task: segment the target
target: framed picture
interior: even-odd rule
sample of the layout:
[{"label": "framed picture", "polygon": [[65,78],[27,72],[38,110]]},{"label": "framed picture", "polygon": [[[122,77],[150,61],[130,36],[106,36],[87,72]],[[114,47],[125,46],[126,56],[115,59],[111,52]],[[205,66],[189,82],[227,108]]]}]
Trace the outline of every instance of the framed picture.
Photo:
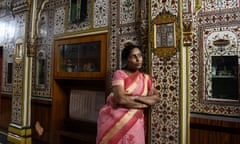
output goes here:
[{"label": "framed picture", "polygon": [[174,16],[169,13],[162,13],[155,18],[152,23],[151,36],[151,44],[155,53],[161,57],[168,57],[176,53],[178,41],[178,36],[179,38],[177,23],[175,16]]}]

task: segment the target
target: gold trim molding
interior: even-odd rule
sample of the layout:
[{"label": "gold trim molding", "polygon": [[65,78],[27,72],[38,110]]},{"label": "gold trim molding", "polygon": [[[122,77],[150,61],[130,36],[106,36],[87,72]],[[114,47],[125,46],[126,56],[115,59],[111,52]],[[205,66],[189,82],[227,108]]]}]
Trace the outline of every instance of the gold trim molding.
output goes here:
[{"label": "gold trim molding", "polygon": [[202,6],[202,0],[195,0],[195,9],[194,9],[196,13]]},{"label": "gold trim molding", "polygon": [[10,124],[8,128],[8,132],[16,134],[20,136],[26,137],[27,136],[31,136],[31,134],[32,132],[30,127],[22,127],[15,124]]},{"label": "gold trim molding", "polygon": [[30,127],[25,127],[19,126],[15,124],[10,124],[8,128],[8,138],[7,138],[9,142],[16,144],[31,144],[31,137],[32,131]]}]

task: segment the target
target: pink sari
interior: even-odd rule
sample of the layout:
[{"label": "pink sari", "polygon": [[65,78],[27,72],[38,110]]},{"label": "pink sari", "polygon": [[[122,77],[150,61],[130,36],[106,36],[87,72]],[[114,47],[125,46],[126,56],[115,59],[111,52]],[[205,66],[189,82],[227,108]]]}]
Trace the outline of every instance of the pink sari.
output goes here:
[{"label": "pink sari", "polygon": [[[107,97],[107,102],[101,110],[100,109],[98,120],[98,132],[96,140],[97,140],[97,144],[145,144],[145,134],[144,113],[144,109],[130,109],[117,106],[114,102],[113,93],[112,93]],[[137,95],[146,96],[148,92],[152,87],[152,82],[149,76],[143,73],[137,72],[129,76],[122,70],[117,70],[114,74],[112,85],[115,86],[119,85],[123,86],[126,92],[131,96]]]}]

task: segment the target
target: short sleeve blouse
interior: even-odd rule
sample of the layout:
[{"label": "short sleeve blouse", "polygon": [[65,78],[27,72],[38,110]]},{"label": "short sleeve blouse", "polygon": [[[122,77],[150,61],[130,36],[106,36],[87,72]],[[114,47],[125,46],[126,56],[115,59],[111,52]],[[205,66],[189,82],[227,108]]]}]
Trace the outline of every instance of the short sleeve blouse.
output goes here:
[{"label": "short sleeve blouse", "polygon": [[[124,79],[125,79],[129,76],[122,70],[118,70],[114,72],[112,82],[112,86],[123,86],[124,88]],[[152,81],[151,77],[149,77],[148,84],[148,90],[151,90],[153,87]]]},{"label": "short sleeve blouse", "polygon": [[124,88],[124,79],[128,77],[128,75],[122,70],[118,70],[114,72],[112,82],[112,86],[123,86]]}]

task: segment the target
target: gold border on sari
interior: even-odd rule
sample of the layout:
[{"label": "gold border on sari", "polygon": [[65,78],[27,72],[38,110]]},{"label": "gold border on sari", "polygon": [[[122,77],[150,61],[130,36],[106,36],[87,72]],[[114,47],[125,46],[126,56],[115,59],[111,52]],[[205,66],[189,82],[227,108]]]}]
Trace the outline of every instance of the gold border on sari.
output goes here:
[{"label": "gold border on sari", "polygon": [[116,123],[111,129],[102,139],[100,143],[100,144],[104,144],[108,143],[111,138],[123,127],[126,123],[127,122],[133,117],[138,110],[136,109],[131,109],[126,113],[128,114],[123,115],[125,116],[121,118],[121,120]]}]

